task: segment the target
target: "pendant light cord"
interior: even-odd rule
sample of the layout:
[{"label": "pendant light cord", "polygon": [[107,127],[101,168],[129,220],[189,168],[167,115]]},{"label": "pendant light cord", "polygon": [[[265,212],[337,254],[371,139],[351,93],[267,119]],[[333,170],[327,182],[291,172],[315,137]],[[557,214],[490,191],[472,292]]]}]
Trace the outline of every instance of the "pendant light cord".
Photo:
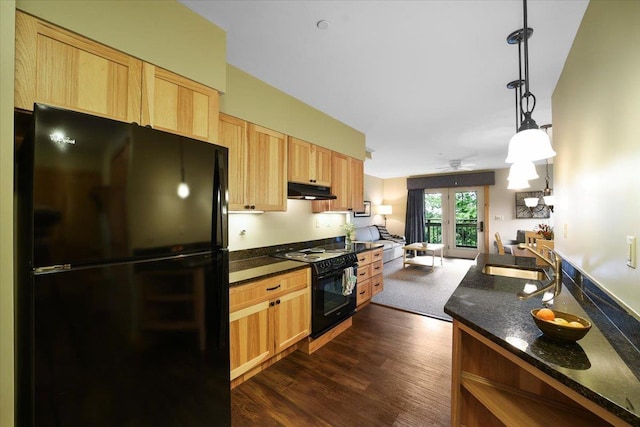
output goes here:
[{"label": "pendant light cord", "polygon": [[[525,85],[525,92],[522,96],[520,101],[521,111],[525,118],[528,114],[530,117],[535,108],[536,102],[535,96],[530,92],[529,87],[530,82],[528,58],[528,39],[527,34],[524,34],[524,57],[525,79],[524,77]],[[528,28],[527,9],[527,0],[523,0],[523,4],[524,32],[526,33]]]}]

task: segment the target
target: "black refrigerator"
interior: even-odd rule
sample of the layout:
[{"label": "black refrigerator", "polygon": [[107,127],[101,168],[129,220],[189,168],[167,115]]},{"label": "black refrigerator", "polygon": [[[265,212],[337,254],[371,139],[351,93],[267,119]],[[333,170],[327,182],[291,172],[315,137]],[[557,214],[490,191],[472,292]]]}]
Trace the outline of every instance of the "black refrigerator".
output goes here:
[{"label": "black refrigerator", "polygon": [[228,311],[227,148],[141,126],[38,104],[27,121],[28,128],[16,151],[17,247],[16,327],[17,345],[17,425],[31,426],[230,426],[230,392]]}]

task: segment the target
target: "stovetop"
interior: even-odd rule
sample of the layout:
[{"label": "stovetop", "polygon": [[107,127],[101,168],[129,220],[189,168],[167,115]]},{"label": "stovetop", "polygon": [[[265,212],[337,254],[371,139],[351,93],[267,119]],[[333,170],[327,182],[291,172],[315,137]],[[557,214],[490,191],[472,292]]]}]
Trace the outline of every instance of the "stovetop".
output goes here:
[{"label": "stovetop", "polygon": [[274,256],[280,258],[310,263],[315,274],[323,274],[334,271],[357,265],[357,256],[353,251],[344,249],[328,249],[316,247],[313,248],[303,249],[295,251],[275,253]]},{"label": "stovetop", "polygon": [[344,249],[335,249],[313,248],[303,249],[296,251],[287,252],[275,254],[276,257],[289,259],[306,262],[315,262],[340,256],[351,252]]}]

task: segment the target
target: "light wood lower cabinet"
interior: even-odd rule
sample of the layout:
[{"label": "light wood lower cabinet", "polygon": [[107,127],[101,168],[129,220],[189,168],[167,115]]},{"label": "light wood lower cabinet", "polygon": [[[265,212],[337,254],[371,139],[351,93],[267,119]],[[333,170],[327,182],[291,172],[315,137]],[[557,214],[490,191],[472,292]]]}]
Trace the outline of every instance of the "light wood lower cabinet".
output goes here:
[{"label": "light wood lower cabinet", "polygon": [[627,426],[628,424],[557,380],[549,376],[463,324],[454,319],[453,326],[452,401],[451,425],[468,427],[501,426],[525,427],[548,426]]},{"label": "light wood lower cabinet", "polygon": [[358,254],[357,283],[357,294],[356,303],[359,309],[365,303],[369,302],[372,297],[383,290],[383,271],[382,248],[363,252]]},{"label": "light wood lower cabinet", "polygon": [[309,267],[304,269],[230,288],[230,346],[231,380],[239,379],[234,386],[268,366],[277,357],[310,334],[311,326],[311,275]]}]

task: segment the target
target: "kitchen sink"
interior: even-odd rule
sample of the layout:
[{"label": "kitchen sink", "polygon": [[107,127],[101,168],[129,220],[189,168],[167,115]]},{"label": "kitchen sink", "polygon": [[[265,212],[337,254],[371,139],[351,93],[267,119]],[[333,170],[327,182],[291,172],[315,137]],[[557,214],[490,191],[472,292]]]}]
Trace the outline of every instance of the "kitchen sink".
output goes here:
[{"label": "kitchen sink", "polygon": [[487,265],[482,269],[482,273],[498,276],[530,280],[536,280],[541,281],[549,279],[547,275],[543,270],[512,267],[494,265]]}]

